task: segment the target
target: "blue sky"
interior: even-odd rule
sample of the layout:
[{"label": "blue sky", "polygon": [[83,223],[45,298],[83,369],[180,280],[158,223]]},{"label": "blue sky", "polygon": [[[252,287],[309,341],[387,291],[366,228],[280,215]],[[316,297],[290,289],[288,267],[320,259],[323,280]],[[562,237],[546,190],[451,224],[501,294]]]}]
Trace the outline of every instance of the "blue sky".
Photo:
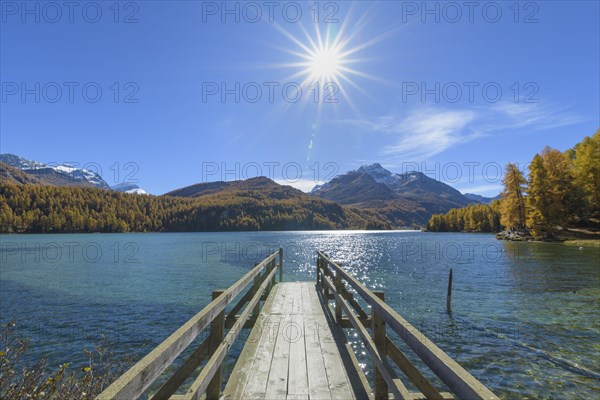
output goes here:
[{"label": "blue sky", "polygon": [[[109,184],[138,179],[140,186],[155,194],[203,181],[241,179],[261,174],[306,190],[322,180],[374,161],[397,173],[416,168],[465,192],[493,195],[499,193],[502,166],[511,161],[524,165],[546,145],[565,150],[600,128],[599,2],[591,1],[497,2],[480,2],[471,10],[461,2],[319,2],[317,15],[313,2],[274,2],[271,10],[261,2],[247,3],[227,2],[228,14],[221,2],[179,1],[150,1],[124,2],[103,1],[92,3],[82,2],[71,10],[59,2],[50,4],[35,2],[2,2],[0,65],[2,88],[0,128],[2,153],[13,153],[45,163],[72,163],[100,171]],[[313,46],[319,47],[317,31],[323,42],[321,55],[305,58]],[[325,69],[335,76],[320,76],[322,62],[336,64]],[[230,92],[222,98],[223,87]]]}]

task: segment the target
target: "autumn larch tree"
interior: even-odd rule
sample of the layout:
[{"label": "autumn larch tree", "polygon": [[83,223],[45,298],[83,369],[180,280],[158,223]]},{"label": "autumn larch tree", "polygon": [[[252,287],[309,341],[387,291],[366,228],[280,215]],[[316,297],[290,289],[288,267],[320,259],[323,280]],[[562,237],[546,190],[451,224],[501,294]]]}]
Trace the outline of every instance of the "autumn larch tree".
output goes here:
[{"label": "autumn larch tree", "polygon": [[501,195],[502,197],[500,210],[501,212],[501,224],[507,228],[524,228],[526,220],[526,207],[524,195],[526,180],[516,164],[508,163],[506,167],[506,173],[503,179],[504,189]]},{"label": "autumn larch tree", "polygon": [[575,146],[575,156],[573,160],[573,174],[576,186],[582,189],[586,208],[590,215],[599,217],[600,211],[600,129],[591,137],[585,137],[582,142]]}]

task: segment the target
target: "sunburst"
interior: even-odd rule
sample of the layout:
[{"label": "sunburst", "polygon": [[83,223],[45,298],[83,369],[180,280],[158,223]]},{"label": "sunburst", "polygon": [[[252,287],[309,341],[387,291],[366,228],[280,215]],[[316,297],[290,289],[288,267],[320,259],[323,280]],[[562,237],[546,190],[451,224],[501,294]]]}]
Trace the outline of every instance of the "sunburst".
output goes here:
[{"label": "sunburst", "polygon": [[314,24],[314,35],[310,34],[304,26],[300,26],[302,33],[299,38],[278,25],[277,29],[293,42],[297,48],[293,49],[286,48],[282,50],[293,56],[298,58],[298,61],[281,64],[277,67],[293,68],[297,71],[287,79],[302,79],[301,83],[302,87],[312,87],[316,84],[320,85],[322,90],[326,90],[327,86],[334,86],[336,91],[339,91],[350,106],[354,107],[348,95],[347,87],[349,86],[362,91],[356,81],[359,77],[374,80],[378,79],[360,70],[360,64],[369,60],[357,57],[361,50],[383,39],[383,35],[359,44],[353,44],[356,35],[361,29],[365,21],[361,19],[354,24],[354,33],[347,34],[346,23],[342,24],[335,33],[330,24],[325,30],[320,24]]},{"label": "sunburst", "polygon": [[310,53],[308,57],[307,73],[309,76],[309,80],[321,81],[322,80],[336,80],[340,73],[344,63],[344,59],[340,54],[340,50],[337,48],[331,47],[326,47]]},{"label": "sunburst", "polygon": [[284,67],[296,69],[295,73],[287,78],[294,80],[300,78],[302,87],[312,87],[318,83],[323,90],[326,85],[333,86],[349,101],[346,88],[348,85],[359,88],[353,78],[360,77],[375,78],[359,71],[357,66],[362,60],[355,57],[356,53],[365,47],[364,44],[353,46],[349,46],[354,36],[346,34],[345,24],[335,34],[329,26],[323,33],[318,24],[314,24],[314,35],[310,34],[306,28],[301,27],[304,38],[298,38],[279,26],[279,30],[296,45],[297,49],[282,49],[297,58],[297,61],[278,65]]},{"label": "sunburst", "polygon": [[[368,68],[368,64],[373,61],[366,49],[395,34],[396,28],[389,30],[365,40],[366,35],[364,31],[368,24],[368,12],[363,12],[361,17],[357,19],[352,18],[353,2],[341,24],[327,24],[311,23],[310,25],[294,24],[293,28],[300,29],[294,34],[278,24],[273,25],[279,32],[292,42],[292,46],[288,45],[276,48],[289,55],[287,62],[267,65],[271,68],[283,68],[294,72],[282,80],[287,83],[292,82],[300,85],[304,94],[302,98],[306,106],[317,102],[316,115],[309,117],[310,135],[308,143],[307,161],[311,159],[314,143],[320,134],[323,110],[328,109],[327,113],[333,112],[335,116],[339,115],[345,107],[349,107],[354,115],[361,116],[361,109],[354,104],[352,97],[358,95],[364,98],[373,98],[374,93],[368,93],[361,87],[361,83],[368,80],[390,85],[390,82],[365,72]],[[276,114],[281,116],[281,112],[293,106],[291,102],[283,102]],[[352,27],[352,33],[347,30],[350,23]],[[312,33],[306,27],[311,27]]]}]

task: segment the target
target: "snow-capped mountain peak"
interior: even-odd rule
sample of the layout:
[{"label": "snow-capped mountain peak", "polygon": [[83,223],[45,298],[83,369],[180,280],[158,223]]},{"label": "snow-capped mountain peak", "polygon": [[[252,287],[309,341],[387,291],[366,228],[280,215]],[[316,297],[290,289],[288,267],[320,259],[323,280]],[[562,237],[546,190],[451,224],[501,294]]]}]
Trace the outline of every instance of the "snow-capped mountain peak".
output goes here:
[{"label": "snow-capped mountain peak", "polygon": [[45,168],[49,167],[45,164],[31,160],[29,160],[14,154],[0,154],[0,162],[10,165],[14,167],[25,171],[27,170]]},{"label": "snow-capped mountain peak", "polygon": [[123,182],[116,185],[114,185],[110,188],[113,190],[121,192],[137,194],[148,194],[145,190],[141,189],[137,184],[128,182]]},{"label": "snow-capped mountain peak", "polygon": [[13,166],[28,174],[36,177],[46,184],[60,186],[83,186],[110,189],[109,185],[106,182],[98,173],[85,169],[76,167],[68,164],[63,164],[54,166],[27,159],[13,154],[0,154],[0,162]]},{"label": "snow-capped mountain peak", "polygon": [[71,165],[66,164],[62,164],[51,168],[58,172],[62,172],[67,174],[71,176],[74,180],[82,181],[86,181],[97,187],[107,189],[109,188],[109,186],[100,175],[92,171],[85,169],[81,168],[77,168]]},{"label": "snow-capped mountain peak", "polygon": [[314,193],[318,191],[319,189],[323,187],[323,184],[318,184],[313,187],[313,188],[310,192],[310,193]]},{"label": "snow-capped mountain peak", "polygon": [[368,165],[362,166],[356,171],[359,172],[366,173],[372,177],[376,182],[381,183],[388,185],[393,185],[399,182],[402,178],[398,174],[394,174],[384,168],[378,163]]}]

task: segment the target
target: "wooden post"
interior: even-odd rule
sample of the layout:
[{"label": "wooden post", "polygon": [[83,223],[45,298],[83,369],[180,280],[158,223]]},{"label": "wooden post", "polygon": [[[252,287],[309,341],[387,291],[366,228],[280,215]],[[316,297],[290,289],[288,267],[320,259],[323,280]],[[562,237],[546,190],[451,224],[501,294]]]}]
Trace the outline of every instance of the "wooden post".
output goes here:
[{"label": "wooden post", "polygon": [[323,282],[324,280],[324,273],[325,263],[324,259],[320,257],[318,261],[318,283],[323,287],[325,286]]},{"label": "wooden post", "polygon": [[317,258],[316,267],[316,280],[317,286],[320,282],[320,276],[321,262],[321,258],[318,254]]},{"label": "wooden post", "polygon": [[[256,276],[255,276],[252,290],[253,294],[257,294],[256,293],[259,288],[261,284],[261,276],[260,274]],[[260,312],[260,302],[259,300],[254,308],[252,313],[252,317],[257,318]],[[254,266],[259,265],[256,263],[254,263]]]},{"label": "wooden post", "polygon": [[335,290],[338,295],[336,298],[335,303],[335,308],[336,322],[341,325],[342,319],[342,310],[341,301],[338,299],[342,292],[342,284],[340,272],[336,271],[334,284],[335,286]]},{"label": "wooden post", "polygon": [[449,313],[451,313],[451,302],[452,286],[453,272],[451,267],[449,274],[448,282],[447,297],[447,303],[446,305],[448,314]]},{"label": "wooden post", "polygon": [[[224,310],[217,315],[210,325],[209,348],[210,354],[213,354],[222,342],[224,338],[225,316]],[[221,397],[222,375],[222,365],[221,365],[210,382],[207,388],[206,395],[206,400],[217,400]],[[225,290],[213,290],[212,295],[213,300],[220,296]]]},{"label": "wooden post", "polygon": [[321,258],[321,269],[320,273],[321,285],[324,296],[325,301],[328,305],[329,303],[329,289],[328,285],[324,284],[324,281],[327,276],[326,271],[328,268],[328,263],[326,259],[325,258]]},{"label": "wooden post", "polygon": [[283,272],[283,248],[280,247],[279,250],[279,280],[280,284],[282,282]]},{"label": "wooden post", "polygon": [[[265,274],[267,274],[272,271],[272,270],[275,266],[275,263],[273,259],[272,261],[268,262],[266,267],[265,270]],[[271,290],[274,284],[275,280],[275,276],[273,276],[273,277],[268,284],[266,290],[268,294]]]},{"label": "wooden post", "polygon": [[[273,261],[269,261],[266,265],[264,275],[265,276],[271,271],[274,266],[274,265]],[[273,279],[267,284],[266,291],[267,293],[271,293],[270,292],[274,283],[274,279]]]},{"label": "wooden post", "polygon": [[[387,345],[386,326],[385,322],[377,313],[373,307],[371,313],[371,320],[374,342],[379,353],[385,362],[387,356]],[[386,400],[389,398],[388,387],[383,376],[376,365],[373,369],[375,372],[374,376],[375,382],[374,381],[375,393],[375,400]],[[374,294],[383,301],[385,300],[384,291],[373,291]]]},{"label": "wooden post", "polygon": [[320,273],[320,281],[322,292],[324,296],[325,301],[328,303],[328,286],[324,284],[324,280],[326,276],[325,271],[326,266],[327,268],[327,263],[325,259],[321,258]]}]

